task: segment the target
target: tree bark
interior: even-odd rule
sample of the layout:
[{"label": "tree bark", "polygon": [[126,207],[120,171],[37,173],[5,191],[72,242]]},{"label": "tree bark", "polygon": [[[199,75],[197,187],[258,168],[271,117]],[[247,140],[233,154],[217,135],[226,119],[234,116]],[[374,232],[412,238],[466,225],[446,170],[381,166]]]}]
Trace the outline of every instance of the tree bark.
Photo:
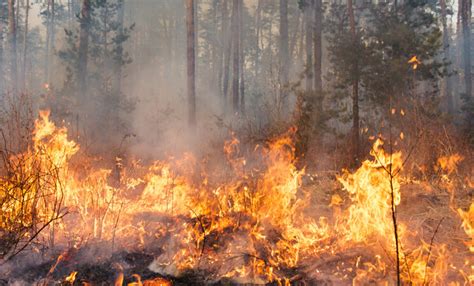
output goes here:
[{"label": "tree bark", "polygon": [[[353,121],[352,128],[352,153],[353,163],[356,164],[358,160],[359,154],[359,93],[359,89],[358,64],[356,59],[354,63],[353,70],[353,76],[354,78],[352,84],[352,117]],[[350,29],[352,37],[353,45],[357,45],[357,40],[353,2],[352,0],[347,0],[348,12],[349,17]]]},{"label": "tree bark", "polygon": [[240,110],[243,115],[245,112],[245,93],[244,70],[244,66],[245,60],[243,44],[243,8],[244,4],[242,0],[240,0],[239,3],[238,24],[239,44],[239,72],[240,80],[239,84],[240,100]]},{"label": "tree bark", "polygon": [[[123,44],[121,41],[118,45],[116,59],[114,63],[115,67],[115,77],[113,90],[113,94],[116,96],[120,96],[121,91],[122,73],[123,48]],[[120,35],[123,35],[124,30],[123,29],[124,16],[125,0],[118,0],[118,15],[117,13],[118,21],[118,28],[117,30]]]},{"label": "tree bark", "polygon": [[255,53],[255,67],[254,65],[255,71],[255,80],[257,83],[259,78],[260,58],[260,44],[261,24],[261,16],[262,4],[262,0],[258,0],[257,5],[256,12],[256,17],[255,24],[256,32]]},{"label": "tree bark", "polygon": [[8,11],[9,11],[8,15],[9,31],[10,53],[11,74],[12,92],[16,95],[18,90],[17,85],[18,87],[17,78],[17,39],[16,30],[15,7],[15,0],[8,0]]},{"label": "tree bark", "polygon": [[306,68],[305,66],[306,74],[306,92],[309,94],[313,89],[312,69],[313,67],[312,61],[313,45],[313,23],[312,19],[313,9],[313,0],[306,0],[304,9],[306,30],[305,36],[306,40],[305,42],[306,46]]},{"label": "tree bark", "polygon": [[322,15],[323,17],[322,10],[322,0],[315,0],[315,4],[314,33],[313,38],[314,36],[314,87],[316,92],[318,96],[321,96],[322,88]]},{"label": "tree bark", "polygon": [[240,76],[239,67],[239,15],[238,17],[239,12],[239,8],[240,0],[233,0],[232,15],[232,47],[233,61],[232,78],[233,76],[232,85],[232,100],[233,112],[235,113],[239,112],[239,74]]},{"label": "tree bark", "polygon": [[472,97],[472,85],[471,64],[471,48],[470,50],[471,42],[471,28],[470,24],[471,18],[471,8],[472,4],[471,0],[462,0],[462,12],[461,16],[462,20],[463,42],[464,68],[465,93],[466,97],[468,98]]},{"label": "tree bark", "polygon": [[90,15],[91,5],[90,0],[83,0],[82,5],[81,11],[80,28],[79,42],[78,61],[78,76],[79,92],[82,93],[82,97],[87,98],[87,67],[88,55],[89,37],[90,19]]},{"label": "tree bark", "polygon": [[306,13],[303,11],[302,15],[300,33],[297,59],[298,63],[299,68],[300,67],[304,67],[305,47],[305,41],[306,21]]},{"label": "tree bark", "polygon": [[211,46],[212,61],[211,66],[212,72],[211,81],[209,84],[210,89],[215,91],[216,96],[220,93],[219,76],[219,66],[220,60],[219,62],[218,36],[218,21],[217,16],[218,2],[217,0],[213,0],[211,9],[212,25],[213,41],[212,39]]},{"label": "tree bark", "polygon": [[[443,30],[443,49],[446,60],[450,60],[449,41],[449,32],[447,24],[447,13],[446,0],[440,0],[441,13],[441,17]],[[448,65],[448,75],[444,77],[444,94],[446,101],[447,110],[449,114],[453,114],[454,112],[453,96],[452,89],[452,79],[450,74],[450,68]]]},{"label": "tree bark", "polygon": [[[0,21],[0,90],[4,90],[4,83],[5,79],[4,74],[5,74],[4,63],[4,40],[3,42],[4,36],[4,32],[3,21]],[[0,9],[0,16],[3,20],[5,17],[5,9]]]},{"label": "tree bark", "polygon": [[24,92],[26,89],[26,80],[27,82],[26,75],[26,65],[27,59],[28,31],[29,12],[30,6],[30,0],[26,0],[25,13],[24,36],[23,34],[23,46],[22,65],[21,76],[22,84],[22,88]]},{"label": "tree bark", "polygon": [[195,26],[194,19],[195,15],[194,10],[194,0],[186,0],[186,15],[187,37],[187,83],[188,105],[188,122],[189,126],[196,126],[196,111],[195,88]]},{"label": "tree bark", "polygon": [[299,13],[297,17],[296,25],[294,28],[291,39],[289,45],[289,52],[290,64],[288,68],[290,71],[292,68],[293,64],[291,60],[292,59],[296,56],[295,55],[297,49],[297,45],[299,34],[301,18],[301,13]]},{"label": "tree bark", "polygon": [[53,0],[48,0],[47,5],[47,10],[46,31],[45,45],[44,72],[44,78],[43,80],[45,84],[49,83],[49,56],[50,52],[51,34],[51,11],[52,1],[55,1]]},{"label": "tree bark", "polygon": [[[218,89],[221,94],[221,98],[224,99],[223,92],[223,80],[224,70],[225,58],[224,60],[225,54],[225,50],[227,46],[226,36],[227,28],[227,1],[223,1],[221,4],[221,27],[219,41],[220,43],[219,48],[220,46],[219,53],[219,59],[218,82]],[[226,103],[222,100],[222,107]]]},{"label": "tree bark", "polygon": [[288,100],[288,90],[289,68],[290,63],[289,58],[289,47],[288,24],[288,0],[280,0],[280,25],[279,29],[280,35],[279,43],[280,63],[280,102],[283,110],[287,110]]},{"label": "tree bark", "polygon": [[223,33],[223,37],[224,45],[223,43],[224,53],[224,63],[223,67],[224,71],[223,76],[223,89],[224,107],[226,106],[227,100],[229,84],[230,72],[230,67],[231,49],[232,49],[230,32],[229,21],[228,4],[227,6],[228,1],[223,1],[223,25],[224,29]]},{"label": "tree bark", "polygon": [[[50,26],[51,24],[50,37],[50,51],[53,51],[48,54],[48,64],[51,71],[51,64],[54,68],[54,57],[51,57],[51,55],[55,50],[55,34],[56,28],[55,24],[56,22],[55,18],[56,4],[55,0],[51,0],[51,21]],[[51,78],[51,73],[49,70],[48,77],[48,82],[50,82]]]}]

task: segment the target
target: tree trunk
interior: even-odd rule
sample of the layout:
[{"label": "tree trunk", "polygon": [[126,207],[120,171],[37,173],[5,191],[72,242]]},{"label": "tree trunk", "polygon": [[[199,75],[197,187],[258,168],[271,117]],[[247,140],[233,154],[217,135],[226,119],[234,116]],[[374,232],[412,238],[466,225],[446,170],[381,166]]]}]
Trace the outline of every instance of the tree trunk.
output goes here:
[{"label": "tree trunk", "polygon": [[[220,46],[219,55],[219,60],[218,81],[218,90],[223,93],[223,82],[225,59],[225,52],[227,45],[226,37],[228,21],[227,20],[227,1],[223,1],[221,4],[221,21],[220,40],[219,38],[220,43],[219,48]],[[225,103],[224,100],[222,100],[222,105],[223,107]],[[223,97],[221,93],[221,98],[224,99],[225,95]]]},{"label": "tree trunk", "polygon": [[[120,42],[117,47],[117,53],[116,58],[114,63],[115,67],[115,69],[114,67],[115,73],[114,77],[115,77],[113,89],[113,94],[118,97],[119,97],[121,93],[122,71],[123,49],[123,44],[124,43]],[[119,0],[118,3],[118,15],[117,13],[118,21],[118,28],[117,30],[120,35],[124,35],[123,34],[124,10],[125,0]]]},{"label": "tree trunk", "polygon": [[299,68],[300,67],[304,67],[305,47],[305,41],[306,21],[306,14],[303,10],[301,22],[300,34],[298,52],[297,59]]},{"label": "tree trunk", "polygon": [[296,25],[294,28],[294,33],[293,31],[289,46],[289,51],[290,65],[288,68],[290,71],[292,68],[292,63],[291,59],[293,59],[295,55],[297,48],[297,43],[299,34],[301,18],[301,13],[299,13],[297,18]]},{"label": "tree trunk", "polygon": [[51,6],[53,0],[48,0],[47,5],[47,10],[46,31],[45,45],[44,72],[44,83],[47,84],[49,83],[49,60],[51,36]]},{"label": "tree trunk", "polygon": [[[51,24],[50,35],[50,52],[48,55],[48,60],[49,70],[51,70],[52,65],[54,69],[54,61],[55,57],[51,57],[51,54],[54,53],[55,49],[55,34],[56,28],[55,24],[56,22],[55,18],[56,4],[55,0],[51,0],[51,21],[50,26]],[[47,80],[49,84],[50,80],[51,82],[51,72],[49,71]]]},{"label": "tree trunk", "polygon": [[188,105],[188,123],[191,127],[196,125],[196,111],[195,88],[195,26],[194,19],[195,15],[194,10],[194,0],[186,0],[186,15],[187,37],[187,83]]},{"label": "tree trunk", "polygon": [[313,47],[314,51],[314,87],[315,91],[314,93],[315,97],[314,102],[315,106],[316,124],[322,124],[323,102],[322,79],[322,19],[323,15],[322,10],[322,0],[314,0],[314,22],[313,39],[314,43]]},{"label": "tree trunk", "polygon": [[262,0],[258,0],[257,5],[256,12],[256,17],[255,24],[256,32],[255,53],[255,67],[254,65],[255,71],[255,81],[258,82],[259,75],[260,55],[260,42],[261,24],[261,20]]},{"label": "tree trunk", "polygon": [[239,58],[240,86],[239,91],[240,93],[240,110],[243,115],[245,112],[245,93],[244,70],[244,65],[245,61],[243,43],[243,8],[244,4],[242,0],[240,1],[239,2],[239,11],[238,16],[239,24],[238,22],[239,28],[238,26],[239,32],[238,30],[239,38]]},{"label": "tree trunk", "polygon": [[463,0],[462,11],[462,22],[463,40],[464,72],[465,88],[465,92],[466,98],[472,97],[472,85],[471,64],[471,52],[470,48],[471,42],[471,29],[470,25],[471,17],[471,8],[472,4],[471,0]]},{"label": "tree trunk", "polygon": [[232,47],[233,61],[232,78],[233,76],[232,85],[232,100],[233,112],[235,113],[239,112],[239,74],[240,76],[239,67],[239,15],[238,17],[239,12],[239,8],[240,0],[233,0],[232,15]]},{"label": "tree trunk", "polygon": [[313,88],[312,71],[313,66],[312,62],[313,44],[313,23],[312,19],[313,5],[313,0],[306,0],[304,10],[305,15],[306,35],[305,34],[306,39],[305,44],[306,42],[306,68],[305,66],[306,74],[306,91],[309,95]]},{"label": "tree trunk", "polygon": [[227,100],[229,84],[230,72],[230,67],[231,49],[232,49],[230,32],[229,21],[229,17],[227,1],[223,1],[223,21],[224,33],[223,31],[224,39],[223,37],[224,45],[223,43],[224,51],[224,63],[223,67],[224,71],[223,78],[223,87],[224,107],[226,106]]},{"label": "tree trunk", "polygon": [[314,36],[314,86],[315,90],[318,94],[318,96],[321,96],[322,88],[322,15],[323,17],[322,10],[322,0],[315,0],[315,6],[314,33],[313,38]]},{"label": "tree trunk", "polygon": [[82,93],[82,97],[87,97],[87,87],[86,83],[87,79],[87,69],[88,53],[89,39],[90,13],[91,7],[90,0],[83,0],[82,5],[81,11],[80,28],[79,42],[78,61],[78,76],[79,92]]},{"label": "tree trunk", "polygon": [[220,60],[219,62],[218,41],[217,42],[218,35],[218,22],[217,15],[218,1],[214,0],[212,2],[211,12],[212,22],[212,27],[213,39],[211,43],[212,44],[211,48],[212,60],[211,67],[212,71],[211,82],[209,82],[209,86],[211,90],[214,90],[216,95],[220,94],[219,75],[219,66]]},{"label": "tree trunk", "polygon": [[[3,42],[4,36],[4,32],[3,21],[0,21],[0,90],[4,90],[5,73],[4,64],[4,40]],[[5,19],[5,9],[0,9],[0,17],[3,19]]]},{"label": "tree trunk", "polygon": [[313,123],[313,105],[314,107],[312,71],[313,67],[312,61],[313,45],[312,31],[313,32],[313,7],[314,0],[305,0],[303,14],[304,12],[304,23],[305,45],[305,51],[303,51],[303,47],[301,42],[301,56],[306,52],[306,62],[305,71],[306,81],[305,92],[297,93],[297,101],[295,107],[295,123],[297,127],[295,146],[296,148],[296,154],[298,158],[302,158],[306,153],[311,135],[314,128]]},{"label": "tree trunk", "polygon": [[8,0],[8,10],[9,36],[10,47],[11,73],[12,90],[15,95],[17,94],[17,38],[16,31],[15,8],[15,0]]},{"label": "tree trunk", "polygon": [[[355,61],[353,68],[353,74],[354,78],[352,84],[352,117],[353,121],[352,128],[352,152],[353,163],[356,164],[358,160],[359,154],[359,92],[358,64]],[[352,0],[347,0],[348,12],[349,17],[350,29],[354,46],[357,45],[355,21],[354,11],[353,4]]]},{"label": "tree trunk", "polygon": [[279,30],[280,34],[279,44],[280,62],[280,102],[283,110],[287,110],[288,100],[288,93],[289,63],[290,65],[289,56],[289,47],[288,24],[288,0],[280,0],[280,26]]},{"label": "tree trunk", "polygon": [[26,0],[25,13],[25,19],[23,41],[23,47],[22,64],[21,77],[22,83],[22,87],[23,91],[26,91],[26,83],[27,79],[26,74],[27,51],[27,47],[28,43],[27,38],[28,40],[28,22],[29,18],[30,0]]},{"label": "tree trunk", "polygon": [[[445,58],[449,61],[450,57],[449,44],[449,33],[447,23],[447,13],[446,0],[440,0],[442,22],[443,32],[443,49]],[[446,101],[447,110],[449,114],[454,114],[454,108],[452,92],[452,79],[450,74],[450,66],[448,66],[448,75],[444,79],[444,94]]]}]

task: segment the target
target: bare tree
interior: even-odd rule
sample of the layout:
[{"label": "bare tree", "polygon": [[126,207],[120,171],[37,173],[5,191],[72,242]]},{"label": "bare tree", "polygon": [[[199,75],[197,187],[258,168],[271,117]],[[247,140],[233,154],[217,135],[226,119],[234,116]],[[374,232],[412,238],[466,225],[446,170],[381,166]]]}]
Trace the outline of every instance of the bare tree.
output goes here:
[{"label": "bare tree", "polygon": [[196,125],[196,111],[195,88],[195,25],[194,21],[195,15],[194,11],[195,7],[194,4],[194,0],[186,0],[186,15],[187,37],[187,82],[188,104],[188,123],[191,127]]}]

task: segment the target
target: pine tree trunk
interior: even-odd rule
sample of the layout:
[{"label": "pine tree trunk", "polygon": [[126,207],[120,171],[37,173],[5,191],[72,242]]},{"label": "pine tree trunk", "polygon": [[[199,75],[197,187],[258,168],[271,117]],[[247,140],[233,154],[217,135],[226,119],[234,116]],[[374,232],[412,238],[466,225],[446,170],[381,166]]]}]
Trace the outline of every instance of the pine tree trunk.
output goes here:
[{"label": "pine tree trunk", "polygon": [[[353,75],[354,77],[352,84],[352,117],[353,121],[352,128],[352,156],[354,165],[358,161],[359,153],[359,90],[358,67],[357,61],[354,65]],[[356,33],[355,20],[353,4],[352,0],[347,0],[348,11],[350,27],[353,43],[355,45],[357,44]]]},{"label": "pine tree trunk", "polygon": [[191,127],[196,125],[196,112],[195,89],[195,27],[194,18],[195,16],[194,9],[195,11],[194,0],[186,0],[186,15],[187,37],[187,83],[188,105],[188,123]]},{"label": "pine tree trunk", "polygon": [[[51,21],[50,26],[51,24],[50,35],[50,52],[48,55],[48,60],[49,70],[51,70],[51,65],[54,69],[54,61],[55,57],[51,57],[55,50],[55,34],[56,28],[55,24],[56,22],[55,18],[56,10],[56,4],[55,0],[51,0]],[[48,75],[47,81],[50,82],[51,80],[51,72],[49,72]]]},{"label": "pine tree trunk", "polygon": [[472,85],[471,64],[471,51],[470,47],[471,43],[471,27],[470,23],[471,19],[471,8],[472,4],[471,0],[463,0],[462,11],[462,22],[463,40],[464,72],[465,90],[465,94],[467,98],[472,97]]},{"label": "pine tree trunk", "polygon": [[22,88],[24,92],[26,89],[26,83],[27,79],[26,74],[27,52],[28,38],[28,22],[29,18],[30,0],[26,0],[25,13],[24,36],[23,34],[23,46],[22,65],[21,76],[22,84]]},{"label": "pine tree trunk", "polygon": [[239,112],[239,74],[240,76],[239,67],[239,15],[238,17],[239,12],[239,8],[240,0],[233,0],[232,15],[232,24],[231,22],[232,30],[232,49],[233,59],[232,78],[233,76],[232,85],[232,102],[233,112],[235,113]]},{"label": "pine tree trunk", "polygon": [[243,115],[245,112],[245,93],[244,70],[244,65],[245,61],[243,43],[243,8],[244,4],[242,0],[239,1],[238,26],[239,25],[238,29],[240,30],[238,31],[239,37],[239,64],[240,80],[239,85],[240,83],[239,93],[240,91],[240,110]]},{"label": "pine tree trunk", "polygon": [[219,77],[219,62],[218,43],[217,39],[218,31],[217,7],[218,2],[217,0],[213,0],[211,10],[211,14],[213,26],[212,25],[213,39],[211,49],[212,59],[211,68],[212,70],[211,81],[209,84],[211,90],[214,90],[216,95],[220,94]]},{"label": "pine tree trunk", "polygon": [[280,0],[280,37],[279,41],[280,64],[280,102],[283,110],[287,110],[288,106],[288,93],[289,63],[290,65],[289,56],[289,47],[288,24],[288,0]]},{"label": "pine tree trunk", "polygon": [[313,11],[313,0],[306,0],[304,9],[305,17],[305,22],[306,28],[305,34],[306,41],[305,39],[306,49],[306,68],[305,66],[306,74],[306,91],[308,94],[312,92],[313,88],[312,70],[313,66],[312,60],[313,48],[313,23],[312,19]]},{"label": "pine tree trunk", "polygon": [[292,33],[292,37],[290,41],[289,48],[289,52],[290,64],[288,68],[288,70],[291,70],[292,68],[292,63],[291,59],[294,58],[295,54],[295,52],[297,49],[297,43],[299,34],[301,18],[301,13],[299,13],[298,16],[296,23],[296,25],[294,28],[294,32]]},{"label": "pine tree trunk", "polygon": [[228,1],[223,1],[223,19],[224,33],[223,31],[224,36],[223,40],[224,42],[223,46],[224,50],[224,63],[223,67],[224,71],[223,76],[223,89],[224,107],[226,106],[229,86],[230,70],[230,63],[232,44],[231,46],[232,39],[230,33],[228,6]]},{"label": "pine tree trunk", "polygon": [[[446,60],[450,60],[449,41],[449,32],[447,24],[447,13],[446,0],[440,0],[441,13],[441,17],[443,30],[443,49]],[[450,66],[448,66],[448,75],[444,79],[444,94],[446,101],[447,110],[449,114],[454,114],[454,109],[452,87],[452,79],[450,74]]]},{"label": "pine tree trunk", "polygon": [[[4,64],[4,43],[3,38],[4,40],[4,32],[3,21],[0,21],[0,90],[4,90],[5,73]],[[5,9],[0,9],[0,16],[3,20],[5,17]]]},{"label": "pine tree trunk", "polygon": [[255,24],[256,32],[255,53],[255,67],[254,65],[255,71],[254,70],[255,75],[255,81],[258,82],[259,78],[260,58],[260,44],[261,24],[261,18],[262,0],[258,0],[257,4],[256,13],[256,17]]},{"label": "pine tree trunk", "polygon": [[313,36],[314,46],[313,44],[314,52],[314,88],[315,92],[314,93],[315,97],[314,102],[315,115],[317,124],[321,124],[323,109],[323,103],[322,80],[322,14],[322,0],[314,0],[314,25]]},{"label": "pine tree trunk", "polygon": [[[113,94],[118,97],[119,97],[121,93],[122,71],[123,49],[123,43],[121,42],[117,45],[116,58],[114,63],[115,67],[114,69],[115,73],[114,77],[115,77],[113,89]],[[124,9],[125,7],[125,0],[118,0],[118,12],[117,16],[118,20],[118,27],[117,32],[121,35],[123,35]]]},{"label": "pine tree trunk", "polygon": [[9,31],[10,53],[11,75],[12,90],[15,96],[18,90],[17,85],[17,39],[16,30],[15,7],[15,0],[8,0],[8,11],[9,11],[8,15]]},{"label": "pine tree trunk", "polygon": [[299,45],[297,59],[299,68],[304,66],[305,48],[305,41],[306,21],[306,13],[303,11],[302,15],[300,32]]},{"label": "pine tree trunk", "polygon": [[[218,89],[221,94],[221,98],[224,99],[225,95],[223,96],[222,97],[223,91],[223,82],[225,58],[225,52],[227,45],[226,37],[227,35],[227,24],[228,26],[227,19],[227,1],[223,1],[221,4],[221,27],[219,41],[220,43],[219,48],[219,56],[218,85]],[[226,103],[222,100],[222,107]]]},{"label": "pine tree trunk", "polygon": [[45,48],[44,69],[44,83],[48,84],[49,82],[49,56],[50,52],[51,32],[51,6],[53,0],[48,0],[47,5],[47,10],[46,31]]},{"label": "pine tree trunk", "polygon": [[303,14],[304,12],[304,24],[305,44],[305,48],[303,52],[303,43],[301,43],[301,58],[305,52],[306,56],[306,64],[305,71],[306,81],[305,92],[301,92],[297,94],[297,101],[295,107],[295,123],[297,127],[295,147],[298,158],[302,158],[305,154],[308,148],[309,141],[314,127],[313,124],[313,109],[314,105],[312,72],[313,66],[312,62],[313,46],[313,40],[312,35],[313,30],[314,0],[305,0]]},{"label": "pine tree trunk", "polygon": [[322,0],[315,0],[315,6],[314,33],[313,38],[314,36],[314,87],[317,94],[321,97],[322,87],[322,14]]},{"label": "pine tree trunk", "polygon": [[82,5],[81,12],[80,33],[79,37],[78,66],[78,79],[79,91],[84,98],[87,97],[87,67],[88,55],[89,37],[90,15],[91,5],[90,0],[83,0]]}]

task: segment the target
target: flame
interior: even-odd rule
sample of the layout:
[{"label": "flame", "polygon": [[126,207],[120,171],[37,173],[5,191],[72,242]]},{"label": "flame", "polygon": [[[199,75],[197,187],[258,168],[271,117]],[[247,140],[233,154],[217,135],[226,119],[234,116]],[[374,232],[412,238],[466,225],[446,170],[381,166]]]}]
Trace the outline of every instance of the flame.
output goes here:
[{"label": "flame", "polygon": [[[191,270],[206,269],[209,281],[228,277],[237,283],[290,285],[292,279],[288,270],[314,264],[318,260],[337,256],[362,246],[371,258],[359,255],[353,264],[344,261],[335,268],[334,275],[353,280],[353,284],[368,284],[376,278],[383,282],[391,273],[395,245],[393,233],[392,206],[397,210],[402,201],[402,186],[408,179],[402,177],[402,152],[386,153],[382,139],[376,140],[370,153],[371,159],[366,159],[354,173],[345,170],[336,178],[343,189],[331,195],[326,206],[315,206],[316,191],[303,185],[304,177],[317,178],[297,166],[293,139],[296,130],[292,128],[285,133],[251,149],[245,149],[234,135],[224,144],[223,153],[228,161],[217,169],[212,169],[191,154],[143,165],[139,160],[116,159],[114,164],[120,167],[120,172],[100,166],[100,158],[93,158],[82,152],[79,145],[68,138],[66,127],[58,127],[49,119],[49,112],[43,111],[35,123],[32,146],[23,154],[17,154],[12,159],[21,169],[10,177],[0,177],[0,190],[13,189],[12,196],[19,199],[1,206],[5,219],[0,220],[0,228],[15,231],[18,224],[27,226],[32,223],[34,212],[44,219],[59,213],[67,215],[56,221],[38,239],[61,245],[75,244],[84,240],[111,242],[111,248],[118,247],[145,249],[150,243],[161,245],[161,251],[149,268],[155,272],[176,276]],[[445,282],[454,256],[446,244],[413,243],[415,235],[409,232],[406,222],[400,220],[398,228],[401,243],[400,256],[403,263],[403,281],[421,285],[428,281],[440,284]],[[473,203],[468,211],[457,210],[463,221],[462,227],[471,239],[467,246],[473,251]],[[439,168],[450,174],[462,159],[459,154],[438,159]],[[160,278],[142,281],[140,275],[133,275],[135,281],[127,285],[171,285],[170,281]],[[315,208],[327,208],[333,212],[326,216],[319,216]],[[124,285],[124,275],[121,270],[114,285]],[[65,279],[73,284],[77,273],[73,272]],[[28,184],[23,183],[23,178],[40,178]],[[59,257],[51,271],[66,257],[66,253]],[[21,182],[31,188],[15,188]],[[459,274],[469,266],[459,266]],[[317,266],[313,273],[317,276],[320,272]]]},{"label": "flame", "polygon": [[457,153],[456,153],[452,155],[439,157],[437,160],[437,164],[440,170],[444,171],[449,175],[457,170],[457,167],[460,162],[465,158],[463,157]]},{"label": "flame", "polygon": [[462,227],[467,235],[469,236],[470,240],[471,241],[467,243],[468,247],[471,252],[474,252],[474,203],[471,203],[469,210],[465,211],[464,211],[460,208],[458,209],[458,213],[462,220]]},{"label": "flame", "polygon": [[408,63],[412,65],[412,69],[415,70],[417,69],[418,65],[422,64],[421,63],[418,59],[416,55],[414,56],[413,57],[409,59]]},{"label": "flame", "polygon": [[137,282],[132,282],[127,284],[127,286],[170,286],[172,285],[171,282],[163,278],[157,278],[144,280],[143,283],[139,274],[133,274],[132,276],[136,281]]},{"label": "flame", "polygon": [[390,174],[394,174],[400,171],[402,163],[401,152],[397,152],[391,155],[384,152],[383,147],[383,140],[377,139],[370,153],[374,160],[365,160],[359,169],[354,173],[350,173],[346,171],[338,179],[350,196],[352,204],[347,211],[347,218],[340,222],[341,228],[345,230],[347,240],[356,242],[369,241],[371,237],[378,237],[383,241],[387,241],[387,237],[393,237],[393,229],[391,218],[391,194],[393,191],[394,201],[394,205],[399,205],[401,200],[400,189],[400,182],[395,175],[392,179]]},{"label": "flame", "polygon": [[69,282],[69,283],[73,284],[76,278],[77,273],[78,272],[74,271],[69,274],[71,275],[69,275],[65,278],[65,282]]}]

